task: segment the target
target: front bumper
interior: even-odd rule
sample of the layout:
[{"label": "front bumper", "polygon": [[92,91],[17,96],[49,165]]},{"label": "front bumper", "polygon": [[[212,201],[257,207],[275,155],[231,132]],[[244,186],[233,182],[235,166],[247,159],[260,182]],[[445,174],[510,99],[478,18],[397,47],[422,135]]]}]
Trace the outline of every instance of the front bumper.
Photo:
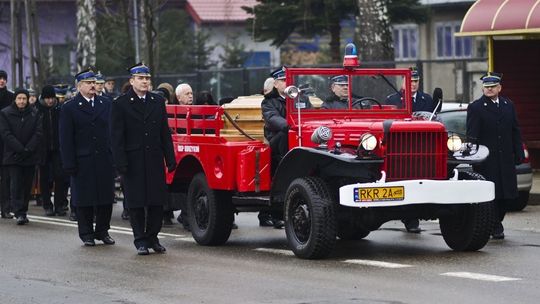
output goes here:
[{"label": "front bumper", "polygon": [[495,190],[493,182],[481,180],[408,180],[406,181],[363,183],[353,184],[342,186],[339,190],[339,201],[342,206],[365,208],[363,207],[384,207],[399,206],[421,204],[440,204],[444,205],[457,204],[468,204],[492,201],[495,197]]}]

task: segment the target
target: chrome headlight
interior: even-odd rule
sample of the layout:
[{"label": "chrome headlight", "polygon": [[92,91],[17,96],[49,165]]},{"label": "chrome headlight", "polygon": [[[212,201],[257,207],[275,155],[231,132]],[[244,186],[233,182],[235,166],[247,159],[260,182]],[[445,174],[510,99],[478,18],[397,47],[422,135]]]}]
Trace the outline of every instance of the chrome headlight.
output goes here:
[{"label": "chrome headlight", "polygon": [[447,143],[447,147],[450,151],[454,152],[459,151],[462,147],[462,141],[460,137],[456,135],[452,135],[448,137]]},{"label": "chrome headlight", "polygon": [[284,92],[289,98],[294,99],[299,96],[300,90],[295,86],[289,86],[285,88]]},{"label": "chrome headlight", "polygon": [[373,150],[377,147],[377,143],[378,141],[376,137],[372,134],[368,133],[364,133],[360,138],[360,144],[364,150],[368,151],[372,151]]}]

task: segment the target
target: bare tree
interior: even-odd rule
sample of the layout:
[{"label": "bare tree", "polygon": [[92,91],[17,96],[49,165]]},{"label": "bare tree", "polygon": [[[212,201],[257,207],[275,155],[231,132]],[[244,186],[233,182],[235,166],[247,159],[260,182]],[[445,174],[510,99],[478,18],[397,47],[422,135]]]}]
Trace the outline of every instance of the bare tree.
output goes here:
[{"label": "bare tree", "polygon": [[393,41],[388,13],[388,0],[358,0],[359,13],[357,19],[357,28],[359,56],[364,61],[392,61],[394,57]]},{"label": "bare tree", "polygon": [[77,0],[77,68],[79,71],[84,68],[90,66],[94,66],[96,62],[96,19],[95,0]]}]

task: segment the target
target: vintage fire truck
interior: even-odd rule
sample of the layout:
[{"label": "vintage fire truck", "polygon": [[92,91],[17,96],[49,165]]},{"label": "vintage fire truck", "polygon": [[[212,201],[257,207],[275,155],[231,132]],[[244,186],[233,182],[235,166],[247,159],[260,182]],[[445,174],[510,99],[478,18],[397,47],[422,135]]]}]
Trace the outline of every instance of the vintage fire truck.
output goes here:
[{"label": "vintage fire truck", "polygon": [[[450,248],[460,251],[472,251],[482,249],[489,239],[492,225],[494,185],[477,173],[460,171],[455,168],[462,163],[471,164],[485,160],[489,152],[486,147],[468,141],[465,135],[452,133],[435,119],[435,113],[412,113],[410,82],[410,69],[381,69],[359,68],[354,46],[348,45],[343,68],[286,68],[288,140],[289,150],[272,172],[272,152],[263,135],[264,122],[260,110],[261,95],[256,102],[243,103],[242,99],[223,106],[167,106],[178,166],[177,170],[167,175],[170,191],[187,193],[187,207],[193,238],[201,245],[220,245],[228,241],[236,212],[267,210],[283,214],[288,245],[297,257],[309,259],[325,258],[332,252],[337,239],[352,240],[362,239],[386,222],[405,218],[438,219],[443,238]],[[325,100],[331,93],[330,79],[338,75],[348,76],[348,101],[344,109],[326,109]],[[402,106],[387,103],[388,95],[401,95]]]}]

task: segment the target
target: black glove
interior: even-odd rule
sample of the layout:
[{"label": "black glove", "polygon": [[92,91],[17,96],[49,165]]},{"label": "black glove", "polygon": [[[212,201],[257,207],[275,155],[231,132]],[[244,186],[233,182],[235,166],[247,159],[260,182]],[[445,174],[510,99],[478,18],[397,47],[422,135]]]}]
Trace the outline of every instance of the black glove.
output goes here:
[{"label": "black glove", "polygon": [[169,173],[173,172],[176,168],[176,163],[171,163],[173,164],[169,164],[167,167],[167,169],[168,173]]},{"label": "black glove", "polygon": [[116,169],[118,173],[118,175],[125,175],[127,172],[127,166],[120,166],[116,168]]},{"label": "black glove", "polygon": [[29,150],[26,147],[23,152],[21,154],[22,158],[25,159],[31,157],[33,154],[33,152]]},{"label": "black glove", "polygon": [[77,173],[77,168],[64,168],[64,170],[67,174],[71,176],[75,176]]}]

